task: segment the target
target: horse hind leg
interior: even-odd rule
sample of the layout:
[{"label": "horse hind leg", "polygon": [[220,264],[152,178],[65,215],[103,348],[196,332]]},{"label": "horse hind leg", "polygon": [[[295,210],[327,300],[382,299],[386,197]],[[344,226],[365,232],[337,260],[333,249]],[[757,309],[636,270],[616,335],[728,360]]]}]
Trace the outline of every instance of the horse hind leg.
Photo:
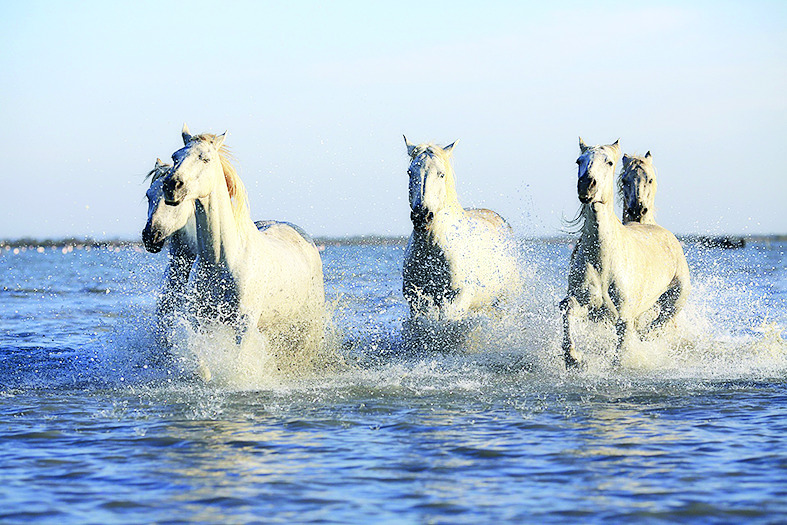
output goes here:
[{"label": "horse hind leg", "polygon": [[687,301],[688,291],[686,286],[679,282],[676,282],[666,291],[660,296],[656,303],[658,310],[658,314],[650,324],[647,329],[647,333],[659,332],[683,307]]}]

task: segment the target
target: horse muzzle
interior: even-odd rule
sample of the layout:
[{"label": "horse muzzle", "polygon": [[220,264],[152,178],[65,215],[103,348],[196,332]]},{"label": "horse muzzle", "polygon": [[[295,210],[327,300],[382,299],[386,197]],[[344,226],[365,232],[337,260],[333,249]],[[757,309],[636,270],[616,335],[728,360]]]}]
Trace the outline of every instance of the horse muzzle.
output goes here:
[{"label": "horse muzzle", "polygon": [[411,211],[410,217],[413,224],[414,228],[422,230],[426,229],[429,224],[434,217],[434,213],[425,208],[419,207]]},{"label": "horse muzzle", "polygon": [[629,208],[627,214],[632,221],[636,222],[640,222],[648,210],[648,208],[638,203]]},{"label": "horse muzzle", "polygon": [[578,180],[577,189],[578,197],[581,203],[586,204],[590,203],[593,199],[597,183],[596,180],[589,177],[583,177]]},{"label": "horse muzzle", "polygon": [[161,251],[164,245],[166,239],[161,236],[157,233],[154,233],[147,225],[142,232],[142,239],[146,250],[151,253],[157,253]]}]

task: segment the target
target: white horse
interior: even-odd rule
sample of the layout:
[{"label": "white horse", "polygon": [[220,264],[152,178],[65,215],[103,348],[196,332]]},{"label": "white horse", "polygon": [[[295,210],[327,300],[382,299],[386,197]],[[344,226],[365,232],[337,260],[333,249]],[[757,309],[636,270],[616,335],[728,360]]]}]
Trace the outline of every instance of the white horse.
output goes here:
[{"label": "white horse", "polygon": [[587,146],[580,137],[581,154],[578,159],[578,196],[582,206],[579,218],[582,222],[581,238],[571,258],[567,296],[561,303],[564,336],[562,345],[567,368],[581,364],[582,355],[576,348],[571,332],[571,319],[579,314],[589,315],[591,321],[608,320],[615,324],[618,340],[614,362],[617,364],[621,352],[627,345],[637,318],[656,305],[659,313],[647,329],[651,330],[661,327],[681,309],[687,300],[690,288],[689,271],[681,245],[672,233],[658,225],[633,222],[623,225],[613,211],[615,165],[620,157],[619,143],[603,146]]},{"label": "white horse", "polygon": [[245,188],[229,161],[223,144],[226,133],[219,136],[204,134],[192,136],[184,124],[182,135],[185,146],[173,154],[174,166],[164,178],[163,188],[166,204],[174,208],[184,207],[194,210],[197,227],[197,258],[192,271],[189,285],[196,302],[197,317],[200,322],[217,321],[234,326],[239,341],[249,328],[256,328],[275,340],[295,349],[302,345],[319,345],[324,319],[324,290],[322,264],[319,253],[313,242],[289,224],[270,221],[264,224],[263,232],[250,220]]},{"label": "white horse", "polygon": [[155,167],[148,175],[151,180],[150,186],[146,193],[148,204],[148,212],[147,221],[142,233],[142,237],[145,248],[152,253],[159,253],[169,238],[169,258],[164,283],[157,302],[156,316],[159,330],[165,335],[168,328],[179,308],[188,303],[186,291],[190,272],[197,255],[196,225],[193,207],[183,206],[168,206],[164,203],[163,180],[172,167],[157,159]]},{"label": "white horse", "polygon": [[622,158],[622,168],[618,183],[618,192],[622,202],[623,214],[622,221],[624,225],[630,222],[637,222],[645,224],[656,224],[655,217],[655,199],[657,188],[656,170],[652,162],[652,156],[649,150],[643,157],[624,154]]},{"label": "white horse", "polygon": [[470,313],[488,309],[518,290],[519,274],[514,239],[511,228],[501,216],[489,209],[465,209],[460,205],[456,191],[454,174],[449,159],[455,143],[442,148],[433,144],[414,145],[404,138],[411,161],[408,171],[409,179],[409,197],[413,230],[406,249],[403,270],[403,293],[410,307],[411,317],[422,316],[436,320],[460,321]]}]

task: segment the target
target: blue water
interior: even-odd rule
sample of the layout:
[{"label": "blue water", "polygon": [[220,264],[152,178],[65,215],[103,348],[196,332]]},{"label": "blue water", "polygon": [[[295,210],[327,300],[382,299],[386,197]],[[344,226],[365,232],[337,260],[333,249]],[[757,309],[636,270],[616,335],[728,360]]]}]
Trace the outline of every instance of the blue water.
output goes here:
[{"label": "blue water", "polygon": [[[401,295],[402,246],[328,246],[323,253],[331,318],[326,354],[299,374],[227,366],[207,384],[195,377],[185,357],[163,352],[151,335],[151,317],[166,257],[129,249],[0,251],[0,522],[115,523],[188,522],[232,523],[323,522],[352,523],[616,522],[775,523],[787,518],[787,243],[751,243],[739,251],[686,246],[694,285],[690,303],[668,334],[630,350],[620,369],[610,368],[608,349],[615,345],[612,331],[590,326],[578,337],[590,363],[583,373],[566,373],[560,360],[560,323],[557,304],[563,293],[570,246],[524,242],[521,252],[527,282],[519,301],[495,319],[479,324],[466,346],[453,352],[404,352],[399,335],[406,308]],[[222,340],[190,340],[178,351],[207,353],[231,361],[236,357]]]}]

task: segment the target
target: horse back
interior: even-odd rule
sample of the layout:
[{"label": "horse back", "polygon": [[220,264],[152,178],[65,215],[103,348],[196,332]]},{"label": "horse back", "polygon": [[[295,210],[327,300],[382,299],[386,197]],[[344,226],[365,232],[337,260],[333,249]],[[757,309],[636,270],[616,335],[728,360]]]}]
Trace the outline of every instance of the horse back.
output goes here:
[{"label": "horse back", "polygon": [[307,243],[314,244],[313,238],[303,229],[297,225],[286,221],[266,220],[259,221],[255,221],[255,225],[258,229],[258,231],[263,232],[274,226],[286,226],[296,231]]},{"label": "horse back", "polygon": [[638,261],[639,272],[648,278],[640,280],[642,288],[641,297],[659,297],[665,290],[677,285],[687,291],[690,285],[688,265],[681,244],[670,231],[656,224],[629,223],[623,227],[628,235],[626,246],[630,247],[629,262]]},{"label": "horse back", "polygon": [[[628,234],[628,244],[637,246],[638,251],[644,254],[650,255],[651,259],[656,256],[656,260],[666,258],[671,260],[676,263],[685,262],[685,256],[681,245],[673,233],[659,225],[654,223],[643,223],[631,222],[624,225],[624,229]],[[660,253],[661,257],[655,255]]]},{"label": "horse back", "polygon": [[492,210],[483,208],[471,208],[469,209],[465,209],[465,213],[470,217],[487,222],[492,225],[495,229],[507,232],[508,233],[513,233],[513,230],[506,220],[496,212]]}]

